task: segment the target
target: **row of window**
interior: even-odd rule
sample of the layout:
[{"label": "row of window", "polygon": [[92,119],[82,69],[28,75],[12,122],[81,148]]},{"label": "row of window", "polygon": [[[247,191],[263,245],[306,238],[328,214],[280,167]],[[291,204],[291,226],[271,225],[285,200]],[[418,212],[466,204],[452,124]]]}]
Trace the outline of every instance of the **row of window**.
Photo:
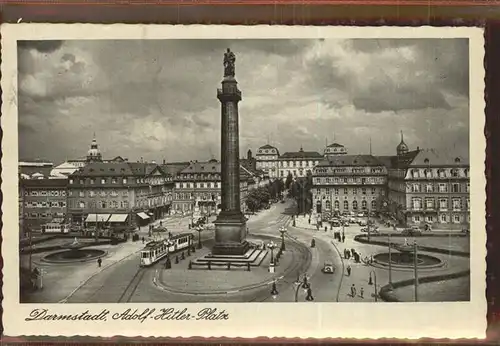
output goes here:
[{"label": "row of window", "polygon": [[280,175],[281,177],[285,177],[289,175],[287,174],[291,174],[295,177],[300,176],[298,177],[303,177],[308,172],[310,172],[310,170],[298,169],[300,170],[294,170],[288,169],[290,170],[280,170]]},{"label": "row of window", "polygon": [[50,213],[44,212],[40,213],[34,212],[24,213],[24,218],[27,219],[47,218],[51,218],[62,217],[65,215],[62,213]]},{"label": "row of window", "polygon": [[221,182],[216,182],[198,183],[194,183],[191,182],[187,183],[176,183],[176,187],[177,189],[182,188],[221,188]]},{"label": "row of window", "polygon": [[78,201],[74,204],[79,208],[84,209],[89,208],[89,209],[93,208],[102,209],[113,208],[118,209],[118,208],[122,209],[126,209],[130,206],[129,205],[128,201],[98,201],[96,202],[92,201],[88,202],[82,201]]},{"label": "row of window", "polygon": [[[103,177],[101,178],[90,178],[86,179],[84,178],[78,179],[79,185],[83,185],[87,182],[92,185],[96,184],[98,181],[101,184],[118,184],[119,180],[123,184],[127,184],[132,181],[131,177],[130,179],[126,177],[120,178],[115,177],[109,178]],[[138,184],[144,184],[146,183],[154,185],[164,184],[166,182],[171,181],[171,178],[157,177],[152,178],[136,178],[135,181]],[[69,184],[74,184],[76,179],[71,178],[69,180]]]},{"label": "row of window", "polygon": [[429,193],[437,192],[442,193],[452,192],[453,193],[468,193],[470,190],[470,183],[463,184],[457,183],[450,183],[452,184],[444,183],[440,183],[436,185],[430,183],[424,184],[412,183],[410,186],[410,191],[414,193],[424,192]]},{"label": "row of window", "polygon": [[36,196],[46,197],[44,196],[51,197],[60,197],[58,196],[65,197],[66,195],[66,191],[64,190],[32,190],[28,191],[25,191],[24,194],[26,196],[31,196],[38,197]]},{"label": "row of window", "polygon": [[[361,203],[357,203],[359,202],[355,200],[351,202],[352,210],[358,210],[359,206],[361,206],[361,210],[368,210],[368,206],[369,204],[371,208],[371,210],[373,210],[377,208],[377,202],[376,200],[372,200],[370,204],[366,200],[362,200]],[[340,206],[341,204],[339,200],[334,200],[333,205],[334,210],[340,210]],[[348,200],[344,200],[342,204],[343,208],[343,210],[349,210],[349,202]],[[325,201],[325,209],[327,210],[331,210],[332,204],[330,200]]]},{"label": "row of window", "polygon": [[187,180],[191,179],[200,180],[219,180],[221,179],[220,174],[182,174],[178,176],[181,180]]},{"label": "row of window", "polygon": [[[312,192],[314,193],[329,194],[332,192],[336,195],[342,194],[345,195],[352,194],[357,196],[358,192],[362,195],[366,195],[369,194],[373,195],[377,193],[377,189],[375,188],[359,188],[361,189],[355,188],[332,188],[334,189],[326,188],[323,188],[319,189],[313,189]],[[385,191],[383,190],[379,190],[382,195]]]},{"label": "row of window", "polygon": [[175,193],[174,197],[176,201],[177,200],[199,199],[202,200],[215,200],[213,201],[220,199],[220,194],[218,193],[195,193],[197,194],[191,193]]},{"label": "row of window", "polygon": [[66,202],[64,201],[57,202],[39,201],[30,201],[25,203],[24,207],[27,208],[65,208],[66,206]]},{"label": "row of window", "polygon": [[447,178],[451,177],[456,178],[465,177],[469,177],[469,168],[460,169],[456,168],[451,169],[412,169],[409,171],[410,177],[415,179],[422,178]]},{"label": "row of window", "polygon": [[[440,214],[438,218],[433,215],[428,215],[424,217],[420,215],[414,215],[412,218],[413,222],[416,223],[424,222],[433,223],[437,221],[441,223],[446,223],[450,222],[449,219],[449,215],[445,214]],[[470,214],[465,217],[459,214],[454,214],[453,213],[452,218],[453,223],[471,222],[470,221]]]},{"label": "row of window", "polygon": [[295,161],[289,160],[291,161],[278,161],[278,166],[281,167],[285,168],[289,167],[293,168],[298,167],[296,168],[303,167],[313,167],[317,165],[318,165],[319,161],[309,161],[311,160],[305,161]]},{"label": "row of window", "polygon": [[[420,198],[412,198],[412,210],[423,210],[423,200]],[[461,198],[452,198],[452,209],[457,211],[462,210],[463,206],[463,202]],[[438,200],[439,210],[448,210],[449,206],[449,200],[446,198],[439,198]],[[431,198],[425,198],[424,200],[426,209],[435,209],[435,199]],[[465,201],[465,206],[468,211],[470,208],[470,200],[468,197]]]},{"label": "row of window", "polygon": [[346,184],[344,183],[353,184],[385,184],[385,177],[337,177],[333,178],[327,177],[317,177],[313,179],[313,184]]}]

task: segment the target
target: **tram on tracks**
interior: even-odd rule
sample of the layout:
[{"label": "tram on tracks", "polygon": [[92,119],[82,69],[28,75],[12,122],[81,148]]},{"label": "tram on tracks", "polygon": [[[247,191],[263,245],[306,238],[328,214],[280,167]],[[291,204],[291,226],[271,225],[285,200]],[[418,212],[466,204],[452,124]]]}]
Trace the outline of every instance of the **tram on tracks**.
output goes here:
[{"label": "tram on tracks", "polygon": [[174,253],[180,251],[189,247],[193,246],[194,242],[194,235],[191,233],[179,233],[181,234],[172,235],[171,237],[161,240],[148,242],[145,247],[141,250],[140,257],[140,266],[143,267],[151,266],[167,256],[170,253]]}]

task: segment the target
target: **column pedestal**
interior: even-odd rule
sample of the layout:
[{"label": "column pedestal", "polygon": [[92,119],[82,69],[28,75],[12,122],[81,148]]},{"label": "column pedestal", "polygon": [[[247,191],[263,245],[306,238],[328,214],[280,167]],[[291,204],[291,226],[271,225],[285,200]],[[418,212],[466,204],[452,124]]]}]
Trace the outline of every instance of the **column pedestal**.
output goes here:
[{"label": "column pedestal", "polygon": [[246,234],[246,224],[244,216],[241,212],[226,212],[222,211],[215,222],[215,244],[212,250],[213,255],[229,255],[238,256],[243,255],[249,250],[249,243],[245,240]]}]

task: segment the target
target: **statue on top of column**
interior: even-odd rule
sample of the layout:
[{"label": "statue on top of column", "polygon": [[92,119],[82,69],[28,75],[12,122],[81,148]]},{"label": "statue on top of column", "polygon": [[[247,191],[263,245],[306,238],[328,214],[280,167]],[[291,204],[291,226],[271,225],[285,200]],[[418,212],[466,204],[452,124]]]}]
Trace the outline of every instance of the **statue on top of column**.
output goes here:
[{"label": "statue on top of column", "polygon": [[224,77],[234,77],[235,75],[235,62],[236,58],[234,53],[229,50],[231,49],[227,48],[227,52],[224,55]]}]

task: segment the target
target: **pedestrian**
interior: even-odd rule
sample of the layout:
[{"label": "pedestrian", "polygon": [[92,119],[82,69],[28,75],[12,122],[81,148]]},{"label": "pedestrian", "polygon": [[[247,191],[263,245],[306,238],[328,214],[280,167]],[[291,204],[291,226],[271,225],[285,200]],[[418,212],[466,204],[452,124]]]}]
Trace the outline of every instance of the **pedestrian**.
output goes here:
[{"label": "pedestrian", "polygon": [[347,275],[350,276],[351,274],[351,270],[352,270],[350,265],[348,265],[347,270]]},{"label": "pedestrian", "polygon": [[360,289],[360,297],[363,298],[364,298],[364,289],[362,286]]},{"label": "pedestrian", "polygon": [[100,257],[97,261],[98,265],[98,267],[101,267],[102,263],[102,259]]},{"label": "pedestrian", "polygon": [[142,240],[143,245],[145,243],[145,239],[143,235]]},{"label": "pedestrian", "polygon": [[342,243],[346,242],[345,241],[345,235],[343,232],[342,237]]},{"label": "pedestrian", "polygon": [[356,297],[356,293],[357,293],[356,289],[355,284],[352,284],[351,289],[351,296],[352,298]]}]

